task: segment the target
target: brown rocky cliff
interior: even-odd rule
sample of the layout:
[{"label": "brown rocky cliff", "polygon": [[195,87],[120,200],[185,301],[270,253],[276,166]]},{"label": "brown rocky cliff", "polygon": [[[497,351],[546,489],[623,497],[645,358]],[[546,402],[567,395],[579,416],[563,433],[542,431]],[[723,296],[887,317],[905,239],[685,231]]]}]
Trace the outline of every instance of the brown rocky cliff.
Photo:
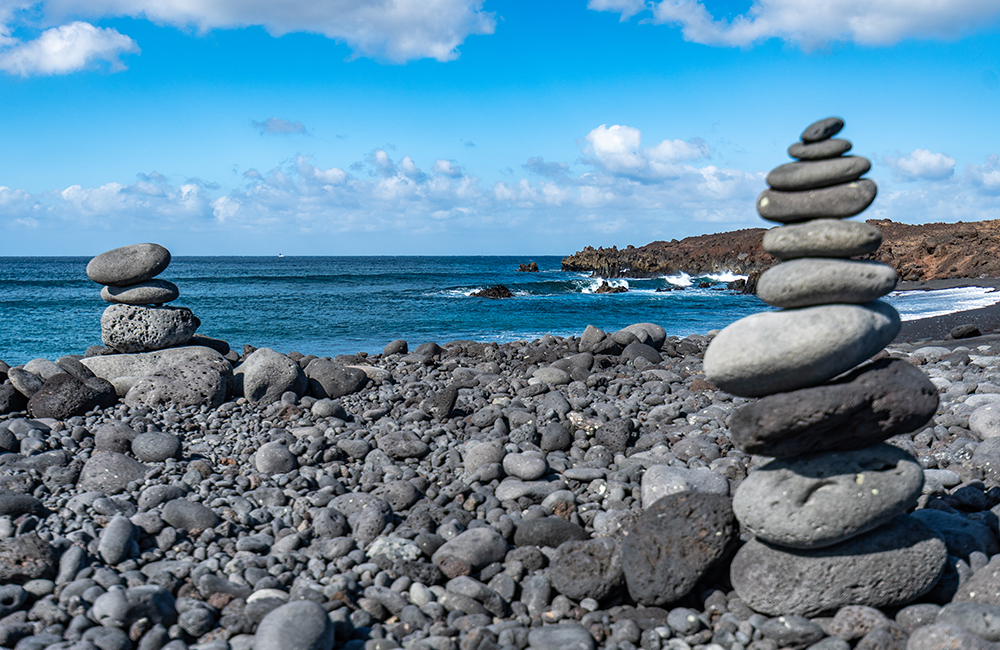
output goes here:
[{"label": "brown rocky cliff", "polygon": [[[685,272],[694,275],[728,271],[752,276],[776,264],[777,260],[763,251],[761,244],[765,228],[755,228],[731,232],[704,235],[671,242],[659,241],[637,248],[630,246],[626,249],[589,247],[563,259],[562,268],[569,271],[588,271],[599,277],[651,277]],[[1000,220],[947,224],[940,223],[915,225],[897,223],[887,220],[868,220],[883,233],[883,244],[875,254],[865,257],[887,263],[895,268],[902,281],[958,278],[1000,277]]]}]

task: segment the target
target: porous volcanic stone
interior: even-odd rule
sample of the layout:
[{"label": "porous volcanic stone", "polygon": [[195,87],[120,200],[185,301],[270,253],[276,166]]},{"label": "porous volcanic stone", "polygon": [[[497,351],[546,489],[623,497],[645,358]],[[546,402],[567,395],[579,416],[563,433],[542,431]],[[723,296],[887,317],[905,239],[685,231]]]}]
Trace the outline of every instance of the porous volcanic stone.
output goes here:
[{"label": "porous volcanic stone", "polygon": [[807,143],[819,142],[831,138],[842,130],[844,126],[843,119],[836,117],[829,117],[817,121],[809,125],[802,133],[800,137],[802,142]]},{"label": "porous volcanic stone", "polygon": [[248,356],[235,372],[237,386],[242,388],[243,395],[251,402],[269,404],[279,400],[284,392],[290,391],[301,397],[305,393],[309,382],[300,365],[288,357],[269,348],[259,348]]},{"label": "porous volcanic stone", "polygon": [[668,495],[684,492],[700,492],[728,496],[730,491],[729,483],[726,477],[707,468],[695,469],[662,464],[649,467],[643,475],[641,482],[641,499],[643,508],[648,509],[661,498]]},{"label": "porous volcanic stone", "polygon": [[179,290],[176,285],[168,281],[159,279],[150,280],[122,287],[106,286],[101,290],[101,298],[107,302],[117,304],[142,305],[159,305],[176,300],[179,296]]},{"label": "porous volcanic stone", "polygon": [[327,359],[315,359],[308,364],[305,370],[305,374],[308,379],[309,391],[310,395],[317,398],[330,398],[334,399],[357,392],[367,384],[368,376],[361,370],[344,366]]},{"label": "porous volcanic stone", "polygon": [[0,583],[6,584],[15,583],[22,583],[33,579],[54,577],[57,564],[57,550],[34,531],[11,538],[0,540]]},{"label": "porous volcanic stone", "polygon": [[730,418],[729,426],[734,446],[746,453],[785,458],[817,452],[868,447],[895,435],[915,431],[928,422],[937,410],[939,401],[937,390],[924,373],[904,360],[883,359],[860,367],[838,381],[820,386],[771,395],[739,407]]},{"label": "porous volcanic stone", "polygon": [[77,485],[80,490],[89,491],[98,491],[108,495],[116,494],[124,491],[130,482],[137,482],[143,479],[148,468],[134,459],[119,453],[111,452],[95,452],[85,463],[80,473]]},{"label": "porous volcanic stone", "polygon": [[888,294],[895,288],[897,280],[896,271],[890,266],[881,262],[815,258],[802,258],[780,264],[765,271],[758,280],[757,294],[760,299],[775,307],[792,308],[835,303],[848,303],[861,304],[870,302]]},{"label": "porous volcanic stone", "polygon": [[740,523],[762,540],[790,548],[816,548],[832,545],[878,527],[915,506],[924,484],[923,468],[906,452],[886,443],[874,447],[774,460],[753,472],[739,485],[733,499],[733,509]]},{"label": "porous volcanic stone", "polygon": [[644,512],[623,534],[621,545],[622,564],[629,593],[636,602],[647,606],[657,606],[673,602],[690,592],[698,580],[724,553],[737,528],[729,497],[712,494],[686,492],[663,497]]},{"label": "porous volcanic stone", "polygon": [[764,234],[763,245],[765,251],[783,261],[806,257],[844,258],[871,253],[878,249],[882,241],[882,234],[875,226],[862,222],[828,219],[817,219],[804,223],[773,228]]},{"label": "porous volcanic stone", "polygon": [[744,397],[755,397],[813,386],[830,379],[864,361],[890,343],[898,333],[901,325],[899,315],[893,307],[880,300],[864,305],[827,305],[755,314],[731,324],[715,337],[704,354],[704,371],[707,379],[722,390]]},{"label": "porous volcanic stone", "polygon": [[200,364],[184,364],[162,370],[138,380],[129,390],[125,397],[124,401],[129,407],[168,408],[172,405],[178,408],[197,406],[206,406],[213,409],[219,407],[226,399],[228,383],[228,378],[219,372],[216,365]]},{"label": "porous volcanic stone", "polygon": [[852,147],[852,143],[844,139],[831,139],[813,143],[796,142],[789,146],[787,152],[790,157],[800,160],[821,160],[840,156],[848,152]]},{"label": "porous volcanic stone", "polygon": [[32,417],[64,420],[74,416],[80,416],[95,408],[107,408],[117,403],[118,397],[112,384],[102,378],[93,378],[84,382],[66,373],[52,376],[28,401],[27,408]]},{"label": "porous volcanic stone", "polygon": [[741,600],[755,610],[767,614],[812,616],[836,610],[847,604],[866,605],[877,608],[897,606],[912,601],[927,591],[937,582],[947,558],[945,543],[925,525],[907,516],[901,516],[878,529],[829,547],[808,550],[782,549],[754,539],[748,542],[737,552],[730,569],[731,582]]},{"label": "porous volcanic stone", "polygon": [[566,542],[558,547],[558,553],[551,563],[549,569],[549,576],[555,589],[567,597],[577,601],[587,598],[592,598],[599,601],[609,596],[623,584],[624,576],[621,558],[616,541],[612,538],[603,538]]},{"label": "porous volcanic stone", "polygon": [[113,286],[127,286],[151,279],[167,268],[171,258],[169,251],[158,244],[144,243],[117,248],[103,253],[90,260],[86,270],[88,277],[96,283]]},{"label": "porous volcanic stone", "polygon": [[545,546],[556,548],[566,542],[583,540],[588,539],[589,535],[580,525],[554,516],[524,520],[518,527],[514,536],[514,545],[519,546]]},{"label": "porous volcanic stone", "polygon": [[824,160],[787,163],[776,168],[768,174],[766,181],[771,188],[780,191],[801,191],[847,183],[858,179],[870,170],[871,164],[867,159],[857,156],[846,156]]},{"label": "porous volcanic stone", "polygon": [[104,312],[101,319],[102,341],[105,346],[120,353],[130,353],[154,351],[169,347],[182,346],[190,340],[201,323],[188,308],[172,307],[152,307],[129,305],[111,305]]},{"label": "porous volcanic stone", "polygon": [[124,397],[132,386],[141,378],[171,367],[185,365],[196,367],[203,364],[213,367],[228,378],[232,373],[232,366],[220,353],[210,348],[199,346],[188,346],[145,353],[127,354],[117,354],[84,358],[81,363],[99,377],[106,379],[113,384],[120,397]]},{"label": "porous volcanic stone", "polygon": [[757,198],[757,211],[762,218],[773,222],[790,224],[824,218],[843,219],[859,214],[872,204],[877,193],[876,183],[867,179],[861,179],[856,181],[833,186],[805,191],[788,192],[771,189],[764,190]]}]

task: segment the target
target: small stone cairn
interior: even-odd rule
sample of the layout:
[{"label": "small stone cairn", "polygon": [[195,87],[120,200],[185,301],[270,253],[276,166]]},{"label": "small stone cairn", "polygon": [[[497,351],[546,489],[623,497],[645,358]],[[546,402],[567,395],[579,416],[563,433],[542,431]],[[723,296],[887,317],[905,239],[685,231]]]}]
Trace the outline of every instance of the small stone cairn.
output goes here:
[{"label": "small stone cairn", "polygon": [[169,251],[159,244],[145,243],[113,249],[94,257],[87,266],[87,275],[93,281],[105,285],[101,292],[102,299],[111,304],[101,317],[102,341],[111,352],[124,353],[148,352],[186,344],[194,335],[200,322],[188,308],[163,306],[179,297],[178,287],[167,280],[154,279],[168,267],[171,257]]},{"label": "small stone cairn", "polygon": [[721,389],[741,397],[763,397],[738,408],[729,421],[734,446],[756,456],[757,467],[739,487],[733,498],[733,513],[753,538],[738,551],[731,565],[731,583],[741,599],[758,612],[812,616],[848,605],[895,606],[911,601],[935,587],[947,560],[945,543],[908,511],[915,507],[925,481],[922,468],[911,454],[883,442],[894,435],[917,430],[933,416],[938,405],[937,391],[926,376],[911,364],[883,355],[871,361],[900,331],[899,314],[880,298],[894,289],[897,277],[888,265],[849,258],[874,252],[882,242],[879,230],[869,224],[843,220],[863,212],[876,197],[876,185],[862,176],[871,168],[866,158],[844,155],[852,148],[850,141],[832,138],[845,126],[839,118],[826,118],[809,126],[787,152],[798,161],[779,166],[766,177],[770,187],[758,196],[757,209],[762,218],[785,225],[765,233],[764,250],[783,261],[760,276],[758,297],[780,310],[752,315],[725,327],[712,342],[704,356],[705,376]]}]

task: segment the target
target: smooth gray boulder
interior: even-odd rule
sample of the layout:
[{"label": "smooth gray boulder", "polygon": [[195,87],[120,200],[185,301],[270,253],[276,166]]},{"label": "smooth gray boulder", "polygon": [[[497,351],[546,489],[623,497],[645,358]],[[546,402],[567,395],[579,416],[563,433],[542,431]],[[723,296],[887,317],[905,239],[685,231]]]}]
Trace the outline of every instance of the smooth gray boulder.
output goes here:
[{"label": "smooth gray boulder", "polygon": [[871,164],[866,158],[855,156],[845,156],[817,161],[806,161],[787,163],[772,170],[766,178],[767,184],[773,189],[781,191],[800,191],[830,186],[850,182],[858,179],[870,170]]},{"label": "smooth gray boulder", "polygon": [[891,342],[899,332],[901,324],[898,312],[887,303],[875,301],[864,305],[827,305],[755,314],[732,323],[715,337],[704,354],[704,370],[706,379],[722,390],[742,397],[757,397],[816,385],[834,377],[869,358]]},{"label": "smooth gray boulder", "polygon": [[104,301],[115,304],[144,305],[159,305],[176,300],[179,296],[179,288],[171,282],[160,279],[152,279],[123,287],[105,286],[101,292],[101,297]]},{"label": "smooth gray boulder", "polygon": [[828,117],[814,122],[807,126],[800,136],[801,142],[808,143],[820,142],[831,138],[842,130],[844,126],[844,122],[841,118],[835,117]]},{"label": "smooth gray boulder", "polygon": [[1000,404],[986,404],[975,409],[969,416],[969,430],[982,440],[1000,436]]},{"label": "smooth gray boulder", "polygon": [[37,358],[31,360],[24,365],[24,370],[32,373],[40,377],[44,380],[49,380],[52,376],[67,372],[54,362],[50,360],[41,358]]},{"label": "smooth gray boulder", "polygon": [[758,280],[757,294],[760,299],[772,306],[783,308],[793,308],[836,303],[865,304],[889,294],[896,286],[898,276],[892,267],[881,262],[817,258],[800,258],[777,265],[764,272]]},{"label": "smooth gray boulder", "polygon": [[52,376],[27,402],[27,410],[34,418],[49,418],[64,420],[74,416],[80,416],[96,408],[107,408],[117,403],[118,399],[113,386],[102,378],[93,378],[85,382],[65,373]]},{"label": "smooth gray boulder", "polygon": [[13,367],[7,371],[8,379],[13,387],[22,395],[27,398],[30,398],[41,389],[45,382],[41,377],[22,368]]},{"label": "smooth gray boulder", "polygon": [[806,257],[844,258],[871,253],[878,249],[882,241],[882,234],[875,226],[862,222],[831,219],[818,219],[804,223],[773,228],[764,234],[763,245],[765,251],[783,261]]},{"label": "smooth gray boulder", "polygon": [[507,543],[492,527],[481,527],[467,530],[448,541],[434,552],[431,560],[449,578],[470,574],[493,562],[502,560],[507,552]]},{"label": "smooth gray boulder", "polygon": [[105,346],[119,353],[132,353],[154,351],[170,347],[183,346],[192,338],[200,322],[189,309],[174,307],[152,307],[129,305],[111,305],[104,312],[101,319],[102,341]]},{"label": "smooth gray boulder", "polygon": [[125,286],[151,279],[167,268],[171,258],[169,251],[162,246],[152,243],[143,243],[118,248],[107,251],[91,259],[87,266],[86,273],[91,280],[99,284],[114,286]]},{"label": "smooth gray boulder", "polygon": [[115,452],[95,452],[83,465],[77,483],[78,489],[82,491],[97,491],[110,496],[124,491],[129,483],[142,481],[147,471],[148,467],[129,457]]},{"label": "smooth gray boulder", "polygon": [[189,364],[171,367],[141,378],[130,388],[123,401],[129,406],[135,408],[142,406],[155,409],[172,405],[179,408],[204,405],[210,408],[218,408],[226,399],[231,370],[227,367],[229,377],[223,375],[217,364]]},{"label": "smooth gray boulder", "polygon": [[254,636],[253,645],[254,650],[332,650],[335,639],[335,628],[326,611],[322,606],[309,600],[299,600],[282,605],[268,613],[259,624]]},{"label": "smooth gray boulder", "polygon": [[754,610],[766,614],[812,616],[835,611],[845,605],[865,605],[877,608],[897,606],[910,602],[930,590],[938,580],[947,558],[946,545],[930,528],[908,516],[901,516],[878,529],[832,546],[808,550],[779,548],[752,538],[736,553],[730,568],[730,579],[739,598]]},{"label": "smooth gray boulder", "polygon": [[300,365],[288,357],[269,348],[259,348],[248,356],[235,371],[237,393],[241,392],[251,402],[268,404],[279,400],[283,393],[290,391],[301,397],[305,393],[309,382]]},{"label": "smooth gray boulder", "polygon": [[935,623],[956,626],[981,638],[993,642],[1000,642],[1000,606],[988,603],[968,602],[954,602],[946,605],[938,612]]},{"label": "smooth gray boulder", "polygon": [[[666,339],[666,331],[662,326],[652,323],[645,322],[633,324],[623,328],[623,331],[632,333],[639,337],[641,342],[652,347],[658,351],[661,349]],[[642,340],[641,335],[644,332],[649,340]]]},{"label": "smooth gray boulder", "polygon": [[305,376],[308,380],[308,390],[310,395],[318,399],[328,398],[334,399],[357,392],[367,384],[369,377],[363,370],[342,365],[328,359],[319,358],[311,361],[305,369]]},{"label": "smooth gray boulder", "polygon": [[883,525],[916,505],[924,483],[923,469],[909,453],[887,444],[850,451],[829,452],[810,456],[774,460],[748,475],[735,491],[733,509],[740,523],[762,540],[789,548],[817,548],[832,545]]},{"label": "smooth gray boulder", "polygon": [[823,141],[812,143],[798,142],[794,143],[788,147],[787,152],[790,157],[800,160],[821,160],[836,157],[844,154],[851,150],[853,145],[850,141],[843,139],[829,139]]},{"label": "smooth gray boulder", "polygon": [[779,223],[797,223],[821,218],[843,219],[859,214],[872,204],[877,194],[877,185],[872,181],[865,178],[856,181],[828,187],[804,191],[786,192],[773,189],[764,190],[757,198],[757,210],[759,215],[766,220]]},{"label": "smooth gray boulder", "polygon": [[706,468],[696,469],[660,464],[649,467],[643,475],[641,482],[641,502],[644,510],[649,508],[662,497],[683,492],[698,492],[728,496],[730,491],[729,483],[725,476]]},{"label": "smooth gray boulder", "polygon": [[206,366],[214,368],[229,379],[232,375],[232,366],[221,354],[211,348],[199,346],[187,346],[145,353],[123,354],[90,357],[82,359],[81,363],[96,375],[112,383],[120,397],[125,397],[130,389],[139,379],[176,366],[183,366],[195,368]]}]

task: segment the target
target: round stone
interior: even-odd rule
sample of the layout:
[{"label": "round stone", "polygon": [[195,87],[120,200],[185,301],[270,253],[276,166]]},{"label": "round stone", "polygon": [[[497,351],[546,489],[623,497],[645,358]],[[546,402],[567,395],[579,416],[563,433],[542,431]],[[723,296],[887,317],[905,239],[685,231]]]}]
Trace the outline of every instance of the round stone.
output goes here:
[{"label": "round stone", "polygon": [[199,531],[214,527],[219,523],[219,518],[213,510],[203,504],[190,501],[183,498],[176,498],[164,504],[161,515],[163,521],[175,528],[180,528],[190,531]]},{"label": "round stone", "polygon": [[790,157],[801,160],[821,160],[840,156],[851,150],[853,144],[849,141],[844,139],[830,139],[812,143],[797,142],[790,145],[787,151]]},{"label": "round stone", "polygon": [[225,401],[230,377],[229,368],[199,363],[188,363],[165,369],[138,379],[126,393],[124,401],[131,408],[144,407],[154,409],[174,407],[178,408],[206,406],[211,409],[218,408]]},{"label": "round stone", "polygon": [[595,646],[594,639],[587,630],[577,623],[560,623],[556,624],[530,628],[528,635],[528,647],[534,650],[594,650]]},{"label": "round stone", "polygon": [[129,483],[141,481],[144,477],[148,468],[141,463],[120,453],[110,452],[95,452],[85,463],[80,473],[77,485],[80,490],[102,492],[107,495],[117,494],[125,490]]},{"label": "round stone", "polygon": [[114,387],[104,379],[94,378],[84,382],[71,375],[63,373],[54,376],[45,382],[41,388],[31,396],[27,404],[27,410],[34,418],[49,418],[63,420],[76,416],[81,416],[94,408],[107,408],[117,403],[118,399]]},{"label": "round stone", "polygon": [[531,481],[539,479],[548,473],[549,467],[544,455],[538,452],[529,452],[520,453],[511,453],[506,455],[503,460],[503,469],[509,475],[522,480]]},{"label": "round stone", "polygon": [[300,365],[288,357],[269,348],[259,348],[248,356],[235,371],[237,389],[251,402],[269,404],[279,400],[285,391],[291,391],[300,396],[305,394],[309,382]]},{"label": "round stone", "polygon": [[807,190],[831,186],[855,181],[870,170],[870,161],[865,158],[857,156],[845,156],[824,160],[787,163],[776,168],[769,173],[766,179],[767,184],[773,189],[786,192]]},{"label": "round stone", "polygon": [[323,606],[309,600],[299,600],[282,605],[268,613],[259,624],[253,640],[253,650],[332,650],[334,643],[334,625]]},{"label": "round stone", "polygon": [[519,547],[524,546],[532,546],[556,548],[568,541],[579,541],[588,539],[589,535],[580,525],[554,516],[523,520],[514,534],[514,544]]},{"label": "round stone", "polygon": [[895,288],[897,280],[896,271],[890,266],[880,262],[817,258],[802,258],[782,263],[769,269],[760,276],[757,287],[757,294],[760,299],[774,307],[791,308],[837,303],[861,304],[870,302],[888,294]]},{"label": "round stone", "polygon": [[558,547],[558,555],[550,562],[549,573],[553,587],[563,595],[577,601],[587,598],[592,598],[599,601],[609,596],[623,584],[624,576],[621,558],[614,538],[604,538],[566,542]]},{"label": "round stone", "polygon": [[369,378],[362,370],[341,365],[330,360],[321,358],[312,360],[305,369],[305,375],[308,379],[308,390],[311,395],[319,399],[330,398],[334,399],[357,392],[367,384]]},{"label": "round stone", "polygon": [[817,219],[805,223],[774,228],[765,233],[762,244],[766,252],[783,261],[807,257],[845,258],[870,253],[878,249],[882,241],[882,234],[876,227],[866,223],[833,219]]},{"label": "round stone", "polygon": [[122,287],[106,286],[101,290],[101,298],[107,302],[116,304],[145,305],[153,304],[158,305],[176,300],[179,296],[179,290],[176,285],[168,281],[160,279],[154,279]]},{"label": "round stone", "polygon": [[877,608],[896,606],[910,602],[926,592],[936,583],[947,558],[945,543],[927,526],[907,516],[902,516],[875,530],[832,546],[818,549],[785,549],[752,539],[737,552],[730,569],[731,582],[740,599],[752,609],[766,614],[812,616],[835,611],[846,604],[865,605]]},{"label": "round stone", "polygon": [[86,271],[89,278],[99,284],[114,286],[127,286],[151,279],[167,268],[171,258],[169,251],[159,244],[145,243],[117,248],[103,253],[95,257],[88,263]]},{"label": "round stone", "polygon": [[877,192],[877,186],[872,180],[860,179],[856,181],[812,190],[789,192],[767,189],[758,196],[756,205],[758,213],[764,219],[779,223],[795,223],[819,219],[844,219],[861,213],[874,202]]},{"label": "round stone", "polygon": [[258,471],[264,474],[270,475],[287,473],[297,466],[296,458],[282,442],[276,441],[264,444],[259,448],[255,454],[255,465]]},{"label": "round stone", "polygon": [[850,451],[829,452],[812,456],[773,460],[750,474],[737,488],[733,501],[733,509],[739,521],[760,539],[789,548],[817,548],[832,545],[878,527],[915,506],[924,484],[923,468],[906,452],[885,443],[874,447]]},{"label": "round stone", "polygon": [[981,638],[993,642],[1000,642],[1000,606],[988,603],[968,602],[953,602],[944,606],[937,615],[935,623],[956,626]]},{"label": "round stone", "polygon": [[558,368],[552,367],[543,367],[538,369],[533,372],[532,377],[543,383],[551,385],[562,385],[569,384],[571,380],[569,373]]},{"label": "round stone", "polygon": [[117,514],[111,520],[100,536],[98,551],[104,562],[110,565],[116,565],[125,559],[128,555],[129,549],[135,533],[135,528],[128,518]]},{"label": "round stone", "polygon": [[809,125],[801,134],[800,139],[805,143],[819,142],[831,138],[842,130],[844,126],[844,122],[841,118],[835,117],[829,117],[817,121]]},{"label": "round stone", "polygon": [[975,409],[969,417],[969,430],[982,440],[1000,436],[1000,405],[994,404],[986,404]]},{"label": "round stone", "polygon": [[731,324],[715,337],[704,354],[704,371],[707,379],[720,389],[739,396],[755,397],[817,385],[834,377],[866,360],[891,342],[899,332],[901,324],[898,312],[887,303],[876,301],[865,305],[827,305],[755,314]]},{"label": "round stone", "polygon": [[192,338],[200,323],[188,308],[162,307],[152,307],[129,305],[111,305],[104,312],[101,318],[102,341],[105,346],[120,353],[146,352],[184,345]]}]

